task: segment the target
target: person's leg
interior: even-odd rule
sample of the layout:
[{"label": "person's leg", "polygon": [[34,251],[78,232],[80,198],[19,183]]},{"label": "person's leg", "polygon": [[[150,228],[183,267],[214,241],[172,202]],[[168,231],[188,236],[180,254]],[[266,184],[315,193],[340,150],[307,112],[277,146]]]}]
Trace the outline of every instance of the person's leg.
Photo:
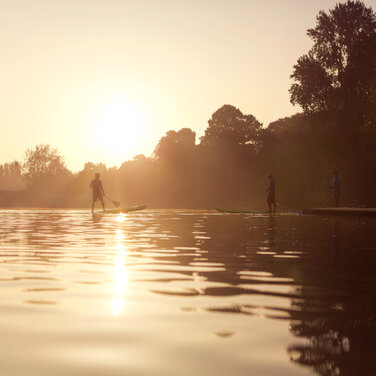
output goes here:
[{"label": "person's leg", "polygon": [[96,193],[94,192],[93,191],[92,202],[92,213],[94,213],[95,203],[98,199],[98,197]]},{"label": "person's leg", "polygon": [[276,212],[276,201],[274,201],[273,203],[274,211],[274,215]]},{"label": "person's leg", "polygon": [[339,196],[337,192],[334,192],[333,197],[334,205],[335,207],[339,207]]},{"label": "person's leg", "polygon": [[269,209],[269,213],[272,213],[272,203],[269,196],[268,195],[267,202]]},{"label": "person's leg", "polygon": [[101,200],[102,208],[103,208],[103,212],[105,212],[105,206],[104,201],[102,196]]}]

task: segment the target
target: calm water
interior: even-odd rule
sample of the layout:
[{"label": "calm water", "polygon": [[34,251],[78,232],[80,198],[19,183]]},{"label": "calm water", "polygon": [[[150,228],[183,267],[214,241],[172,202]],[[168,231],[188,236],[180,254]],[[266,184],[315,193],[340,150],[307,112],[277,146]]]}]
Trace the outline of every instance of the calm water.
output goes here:
[{"label": "calm water", "polygon": [[126,215],[93,217],[87,212],[74,210],[1,210],[0,215],[0,334],[0,373],[7,376],[60,375],[257,375],[376,375],[376,219],[326,218],[285,215],[275,217],[222,214],[198,211],[146,211]]}]

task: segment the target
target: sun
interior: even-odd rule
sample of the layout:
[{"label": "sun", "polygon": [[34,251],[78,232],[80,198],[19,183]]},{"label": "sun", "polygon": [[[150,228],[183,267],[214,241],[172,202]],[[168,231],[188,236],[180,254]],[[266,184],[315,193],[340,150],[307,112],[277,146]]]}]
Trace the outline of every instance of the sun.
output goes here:
[{"label": "sun", "polygon": [[102,101],[93,111],[92,120],[90,125],[91,141],[98,154],[105,155],[107,160],[114,160],[114,163],[120,163],[134,155],[142,153],[148,120],[146,110],[135,101],[133,101],[124,96],[117,96]]}]

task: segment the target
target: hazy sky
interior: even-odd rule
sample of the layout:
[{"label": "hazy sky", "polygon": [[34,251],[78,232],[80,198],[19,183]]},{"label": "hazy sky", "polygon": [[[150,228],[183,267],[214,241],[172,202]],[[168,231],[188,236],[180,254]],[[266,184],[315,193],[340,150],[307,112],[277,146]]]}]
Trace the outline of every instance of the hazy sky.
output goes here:
[{"label": "hazy sky", "polygon": [[[298,58],[310,48],[311,42],[305,31],[315,25],[315,18],[319,10],[332,8],[337,1],[325,0],[120,0],[0,0],[0,41],[1,47],[0,94],[1,112],[0,163],[23,158],[25,150],[41,143],[47,143],[57,148],[64,157],[68,167],[76,171],[82,168],[85,161],[104,162],[109,166],[117,165],[139,153],[150,155],[158,141],[168,130],[189,127],[196,131],[198,137],[202,135],[213,112],[224,104],[232,104],[245,113],[251,113],[266,126],[270,122],[300,110],[290,104],[288,90],[291,83],[289,77]],[[369,0],[365,3],[376,8],[376,0]]]}]

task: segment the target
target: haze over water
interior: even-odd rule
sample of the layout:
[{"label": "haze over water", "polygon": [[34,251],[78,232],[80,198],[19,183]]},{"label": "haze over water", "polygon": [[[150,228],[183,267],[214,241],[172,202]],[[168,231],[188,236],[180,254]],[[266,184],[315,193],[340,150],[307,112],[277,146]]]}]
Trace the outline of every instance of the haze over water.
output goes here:
[{"label": "haze over water", "polygon": [[375,236],[376,222],[372,219],[326,218],[280,215],[275,217],[225,214],[201,211],[149,211],[117,216],[92,216],[85,210],[1,210],[0,220],[1,346],[0,358],[2,374],[10,376],[19,375],[286,375],[334,375],[375,375],[373,358],[375,351]]}]

